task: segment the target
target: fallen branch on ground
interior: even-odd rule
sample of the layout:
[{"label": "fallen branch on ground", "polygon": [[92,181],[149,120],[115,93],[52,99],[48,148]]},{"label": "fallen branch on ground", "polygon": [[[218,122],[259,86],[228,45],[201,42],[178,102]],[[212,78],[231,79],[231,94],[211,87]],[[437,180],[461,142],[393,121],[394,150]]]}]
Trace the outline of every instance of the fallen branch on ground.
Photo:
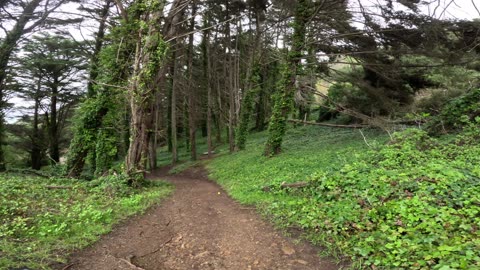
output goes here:
[{"label": "fallen branch on ground", "polygon": [[296,123],[311,125],[325,126],[327,127],[346,128],[366,128],[371,127],[373,126],[359,124],[355,125],[347,125],[333,124],[321,123],[306,121],[291,119],[290,118],[289,122]]},{"label": "fallen branch on ground", "polygon": [[[289,183],[283,182],[280,186],[280,188],[284,189],[287,188],[300,188],[305,187],[309,185],[309,183],[304,181],[300,181],[302,182]],[[262,191],[266,192],[270,192],[274,186],[272,185],[268,186],[266,186],[262,188]]]},{"label": "fallen branch on ground", "polygon": [[10,169],[7,171],[15,172],[13,173],[27,174],[38,176],[44,178],[50,178],[50,176],[48,175],[43,174],[35,170],[29,169]]},{"label": "fallen branch on ground", "polygon": [[308,182],[301,181],[303,182],[287,183],[283,182],[280,186],[282,188],[299,188],[308,186]]},{"label": "fallen branch on ground", "polygon": [[146,270],[143,268],[139,267],[131,262],[131,261],[134,256],[132,255],[131,255],[127,257],[127,259],[122,258],[118,258],[122,261],[126,263],[131,267],[138,270]]},{"label": "fallen branch on ground", "polygon": [[[143,255],[138,256],[141,258],[142,258],[149,255],[153,254],[161,250],[164,246],[172,241],[174,237],[173,236],[170,238],[161,245],[156,249]],[[169,226],[167,225],[171,222],[169,222],[166,226]]]},{"label": "fallen branch on ground", "polygon": [[70,186],[45,186],[45,188],[50,189],[72,189],[72,187]]},{"label": "fallen branch on ground", "polygon": [[62,268],[62,270],[66,270],[77,264],[78,264],[78,262],[75,262],[71,263]]}]

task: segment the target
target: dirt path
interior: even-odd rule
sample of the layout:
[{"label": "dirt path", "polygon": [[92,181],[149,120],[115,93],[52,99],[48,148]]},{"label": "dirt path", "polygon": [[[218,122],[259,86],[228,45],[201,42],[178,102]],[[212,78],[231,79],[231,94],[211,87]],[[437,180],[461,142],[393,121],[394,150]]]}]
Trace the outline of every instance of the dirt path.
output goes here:
[{"label": "dirt path", "polygon": [[[150,210],[144,215],[133,218],[117,228],[91,247],[72,256],[68,269],[102,270],[127,269],[177,269],[181,270],[198,269],[230,269],[234,270],[255,269],[307,269],[328,270],[339,269],[336,265],[318,257],[318,249],[304,243],[294,244],[292,240],[284,237],[256,214],[254,210],[243,207],[229,198],[219,186],[207,180],[204,171],[198,167],[180,175],[164,177],[176,185],[176,192],[159,206]],[[164,170],[155,176],[162,176]]]}]

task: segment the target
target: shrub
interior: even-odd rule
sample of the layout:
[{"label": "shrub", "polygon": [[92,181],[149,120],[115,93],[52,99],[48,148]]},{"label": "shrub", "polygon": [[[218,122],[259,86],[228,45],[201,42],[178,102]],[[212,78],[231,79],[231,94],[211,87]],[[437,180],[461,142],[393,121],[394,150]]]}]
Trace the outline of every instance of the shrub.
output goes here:
[{"label": "shrub", "polygon": [[443,131],[460,130],[467,125],[472,122],[476,122],[475,118],[480,116],[480,88],[468,92],[461,96],[452,100],[445,105],[441,111],[441,113],[430,121],[427,126],[428,130],[433,133],[437,133],[443,130]]}]

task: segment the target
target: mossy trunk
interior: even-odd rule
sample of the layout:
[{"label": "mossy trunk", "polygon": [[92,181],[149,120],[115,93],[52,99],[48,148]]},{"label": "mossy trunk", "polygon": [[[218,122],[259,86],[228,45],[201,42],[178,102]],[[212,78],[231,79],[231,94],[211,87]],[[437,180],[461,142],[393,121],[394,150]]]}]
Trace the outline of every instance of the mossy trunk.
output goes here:
[{"label": "mossy trunk", "polygon": [[256,9],[255,16],[256,14],[256,28],[255,43],[249,59],[249,69],[247,72],[247,84],[246,82],[247,91],[242,101],[240,109],[239,126],[238,124],[236,147],[237,150],[244,150],[245,148],[249,125],[254,111],[254,105],[255,97],[260,93],[261,89],[260,85],[261,83],[261,74],[260,57],[261,39],[262,31],[260,18],[262,10]]},{"label": "mossy trunk", "polygon": [[287,119],[293,108],[293,103],[297,73],[300,66],[306,31],[306,25],[309,19],[310,7],[310,0],[299,0],[296,5],[295,10],[295,16],[293,26],[292,49],[288,54],[286,62],[283,65],[281,73],[282,77],[279,83],[274,106],[268,128],[269,132],[269,136],[265,148],[265,155],[270,156],[275,155],[281,152],[281,144],[286,131]]},{"label": "mossy trunk", "polygon": [[261,90],[260,85],[261,78],[260,75],[260,68],[257,62],[252,69],[250,80],[250,88],[245,95],[242,101],[240,120],[239,126],[237,132],[237,140],[236,144],[237,150],[244,150],[245,148],[248,131],[250,120],[252,116],[254,108],[254,100],[260,91]]},{"label": "mossy trunk", "polygon": [[126,172],[129,176],[131,186],[139,186],[144,179],[148,162],[152,132],[154,126],[155,114],[155,110],[152,109],[155,102],[157,88],[156,81],[156,76],[166,62],[165,62],[168,47],[160,33],[159,26],[160,19],[163,13],[163,9],[164,1],[159,5],[149,5],[152,3],[146,2],[146,11],[142,19],[148,24],[148,30],[139,28],[137,34],[134,69],[131,75],[129,90],[128,92],[130,104],[131,115],[130,136],[130,144],[127,155],[125,165]]}]

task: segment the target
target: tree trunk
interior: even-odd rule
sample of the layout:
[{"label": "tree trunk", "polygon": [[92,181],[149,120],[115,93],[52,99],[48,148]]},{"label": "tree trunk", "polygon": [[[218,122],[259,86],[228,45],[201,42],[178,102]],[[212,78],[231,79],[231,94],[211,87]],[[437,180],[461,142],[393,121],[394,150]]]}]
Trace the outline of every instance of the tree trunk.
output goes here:
[{"label": "tree trunk", "polygon": [[58,117],[57,108],[58,92],[58,88],[59,82],[57,77],[55,77],[53,84],[51,88],[50,107],[50,120],[48,126],[50,143],[49,141],[49,152],[51,160],[54,165],[58,164],[60,160],[59,143]]},{"label": "tree trunk", "polygon": [[247,73],[247,79],[246,86],[247,90],[243,99],[241,108],[239,121],[240,121],[237,134],[237,144],[236,146],[238,150],[243,150],[245,149],[247,134],[248,136],[248,129],[251,117],[253,112],[254,107],[254,99],[256,95],[260,92],[260,61],[260,55],[259,53],[261,37],[261,29],[259,9],[256,13],[256,31],[255,42],[252,50],[250,54],[249,65]]},{"label": "tree trunk", "polygon": [[[172,121],[171,123],[172,115],[172,98],[174,82],[174,76],[175,72],[174,67],[174,61],[172,60],[170,64],[169,73],[169,83],[167,93],[167,130],[166,135],[167,133],[167,138],[168,152],[173,152],[172,141]],[[173,54],[172,59],[175,59],[176,52],[174,50]]]},{"label": "tree trunk", "polygon": [[4,118],[3,97],[3,93],[1,90],[2,86],[0,85],[0,134],[0,172],[2,172],[6,171],[5,156],[4,150],[3,146],[6,144],[5,141],[5,127]]},{"label": "tree trunk", "polygon": [[131,132],[130,144],[126,160],[126,171],[130,178],[130,184],[138,187],[145,176],[150,147],[149,146],[151,139],[154,120],[154,112],[152,109],[155,103],[156,89],[156,82],[155,77],[162,68],[165,60],[164,56],[167,48],[161,36],[158,28],[163,12],[163,3],[159,6],[150,6],[151,10],[146,11],[143,18],[149,25],[147,34],[141,27],[138,29],[135,56],[135,61],[129,89],[129,94],[131,113]]},{"label": "tree trunk", "polygon": [[[222,144],[222,139],[223,119],[224,115],[222,103],[221,85],[220,80],[217,73],[215,78],[216,84],[217,107],[216,120],[216,138],[217,144]],[[217,70],[217,66],[215,64],[214,70]]]},{"label": "tree trunk", "polygon": [[[186,97],[190,94],[186,93],[190,91],[189,89],[183,89],[183,95],[184,93],[182,106],[183,110],[183,118],[182,127],[179,131],[180,133],[184,132],[183,136],[185,144],[185,149],[188,154],[190,151],[190,136],[189,115],[189,97]],[[189,82],[186,84],[189,85]],[[186,87],[189,88],[188,86]]]},{"label": "tree trunk", "polygon": [[291,52],[288,53],[287,60],[284,64],[281,72],[282,78],[281,84],[283,89],[281,89],[276,98],[274,107],[269,125],[269,136],[265,148],[265,155],[270,156],[278,154],[281,152],[281,146],[284,135],[286,131],[287,120],[289,115],[292,111],[296,80],[297,70],[300,64],[300,60],[302,56],[302,51],[304,44],[306,28],[309,17],[308,13],[310,12],[309,5],[309,0],[300,0],[296,3],[295,12],[295,16],[293,26],[293,30],[292,47]]},{"label": "tree trunk", "polygon": [[[225,88],[228,93],[229,101],[228,124],[228,133],[229,151],[234,153],[235,147],[235,133],[234,135],[235,127],[235,106],[234,83],[234,74],[236,65],[234,59],[232,52],[231,43],[231,33],[230,22],[227,22],[225,29],[225,45],[224,54],[225,56],[224,67]],[[229,1],[225,1],[226,10],[225,13],[225,17],[226,19],[230,18],[230,12]]]},{"label": "tree trunk", "polygon": [[90,70],[89,79],[87,86],[87,97],[92,97],[95,95],[95,91],[94,86],[95,86],[95,82],[98,76],[98,67],[99,61],[98,57],[103,45],[107,21],[109,13],[110,7],[113,1],[111,0],[105,0],[105,4],[102,9],[100,13],[100,18],[99,25],[95,40],[95,45],[92,56],[90,62],[91,66]]},{"label": "tree trunk", "polygon": [[[108,107],[97,108],[94,119],[85,118],[81,124],[82,128],[78,132],[81,134],[74,134],[74,138],[71,143],[68,154],[67,167],[68,177],[78,178],[83,170],[88,153],[90,152],[92,157],[96,157],[96,150],[94,145],[86,145],[84,141],[80,139],[75,140],[75,137],[80,138],[84,136],[87,131],[93,138],[97,136],[98,130],[102,123],[102,119],[108,113]],[[90,69],[89,79],[87,87],[87,98],[97,98],[97,94],[95,87],[98,75],[99,55],[103,47],[105,33],[107,21],[112,0],[107,0],[101,11],[100,23],[95,40],[95,46],[92,57],[90,61],[91,68]],[[92,165],[95,166],[96,161],[92,159]],[[96,140],[94,138],[92,142]]]},{"label": "tree trunk", "polygon": [[[172,78],[171,101],[170,107],[171,109],[171,120],[170,118],[171,126],[171,132],[170,137],[171,135],[172,153],[172,164],[175,164],[178,160],[178,155],[177,150],[178,152],[177,137],[177,117],[176,113],[177,91],[177,82],[176,75],[178,70],[177,67],[177,62],[175,58],[175,52],[173,58]],[[175,46],[172,46],[174,49],[175,51]]]},{"label": "tree trunk", "polygon": [[[207,89],[207,137],[208,157],[212,157],[211,156],[213,150],[212,137],[212,111],[213,101],[211,85],[210,70],[210,60],[209,45],[210,47],[209,40],[209,30],[204,30],[203,44],[203,48],[204,74],[206,82],[205,84]],[[208,23],[208,19],[203,19],[205,20],[204,25],[204,29],[208,28],[209,24]]]},{"label": "tree trunk", "polygon": [[192,6],[192,12],[190,22],[190,28],[189,30],[191,34],[189,36],[188,59],[188,83],[189,87],[188,104],[188,112],[189,132],[190,148],[190,152],[191,160],[197,160],[196,137],[196,123],[195,119],[196,111],[195,104],[196,94],[195,87],[193,83],[193,68],[194,46],[193,42],[194,38],[195,21],[197,6],[196,1],[193,1]]},{"label": "tree trunk", "polygon": [[265,92],[264,88],[260,86],[260,91],[258,94],[258,100],[256,103],[256,107],[255,112],[256,110],[255,129],[257,131],[263,131],[265,128],[265,120],[266,116],[265,107]]},{"label": "tree trunk", "polygon": [[39,116],[40,102],[39,93],[41,86],[41,79],[38,79],[37,86],[37,93],[35,93],[34,104],[33,127],[32,141],[31,160],[31,165],[32,169],[36,170],[40,170],[42,163],[42,151],[40,134],[39,127]]}]

